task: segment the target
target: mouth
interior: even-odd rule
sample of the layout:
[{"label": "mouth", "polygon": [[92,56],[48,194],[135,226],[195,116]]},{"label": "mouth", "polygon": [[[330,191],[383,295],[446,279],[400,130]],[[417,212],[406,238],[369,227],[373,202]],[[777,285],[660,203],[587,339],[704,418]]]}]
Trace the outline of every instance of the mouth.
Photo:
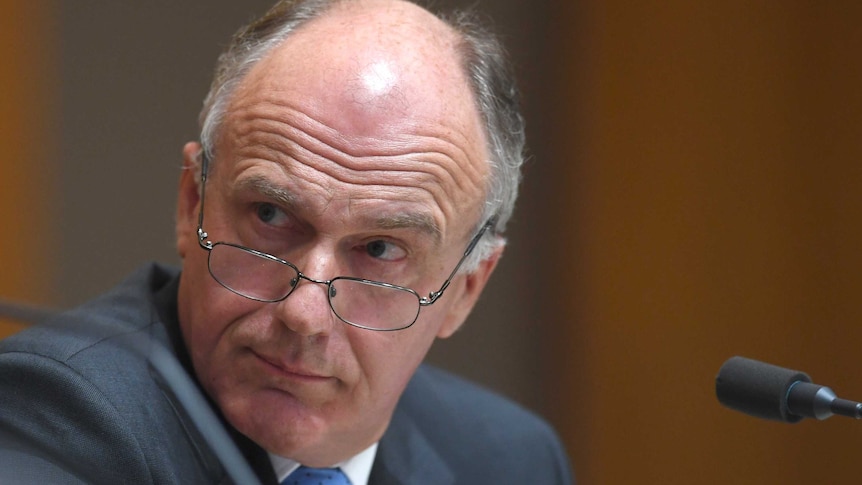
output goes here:
[{"label": "mouth", "polygon": [[275,375],[281,378],[288,379],[295,382],[317,383],[326,382],[332,379],[333,377],[305,368],[300,365],[291,365],[277,359],[263,355],[251,350],[251,352],[260,363],[264,371]]}]

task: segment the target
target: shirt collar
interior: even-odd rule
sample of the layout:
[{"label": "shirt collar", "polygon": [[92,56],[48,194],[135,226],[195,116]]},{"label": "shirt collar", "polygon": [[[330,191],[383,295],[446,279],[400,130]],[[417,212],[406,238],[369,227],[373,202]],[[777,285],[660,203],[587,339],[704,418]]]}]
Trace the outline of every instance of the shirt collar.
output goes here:
[{"label": "shirt collar", "polygon": [[[373,463],[376,455],[378,444],[374,443],[373,445],[347,460],[331,466],[339,468],[346,474],[352,485],[367,485]],[[269,458],[274,470],[279,483],[297,469],[301,464],[291,459],[269,453]]]}]

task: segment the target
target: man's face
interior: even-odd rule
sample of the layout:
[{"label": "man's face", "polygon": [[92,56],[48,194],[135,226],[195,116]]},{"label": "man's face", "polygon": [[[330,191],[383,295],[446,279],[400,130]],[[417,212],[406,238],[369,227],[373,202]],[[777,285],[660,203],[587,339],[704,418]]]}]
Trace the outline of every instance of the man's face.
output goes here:
[{"label": "man's face", "polygon": [[[221,130],[207,186],[204,228],[211,240],[240,244],[281,257],[315,280],[354,276],[406,286],[424,295],[439,288],[462,254],[480,217],[487,171],[485,144],[474,102],[451,48],[452,35],[432,18],[412,5],[393,4],[385,8],[345,7],[305,26],[252,69],[236,91]],[[396,332],[378,332],[355,328],[339,320],[329,308],[326,286],[303,281],[285,301],[264,304],[240,297],[219,285],[207,272],[207,251],[199,247],[195,233],[200,200],[192,170],[182,176],[178,214],[178,248],[184,259],[179,298],[180,323],[200,382],[234,427],[268,450],[313,466],[327,466],[353,455],[379,439],[406,384],[436,337],[447,337],[463,322],[492,271],[496,258],[486,261],[474,274],[457,276],[438,303],[423,309],[413,327]],[[186,167],[193,167],[198,146],[192,142],[185,149]]]}]

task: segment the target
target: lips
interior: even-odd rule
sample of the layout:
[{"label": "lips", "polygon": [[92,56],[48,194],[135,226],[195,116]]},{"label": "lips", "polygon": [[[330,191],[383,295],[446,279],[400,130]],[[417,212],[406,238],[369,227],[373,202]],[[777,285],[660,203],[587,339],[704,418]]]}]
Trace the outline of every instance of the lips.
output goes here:
[{"label": "lips", "polygon": [[280,376],[293,380],[297,380],[311,382],[318,382],[330,380],[332,377],[303,367],[299,365],[287,363],[281,360],[258,353],[252,350],[254,355],[263,365],[268,371],[275,373]]}]

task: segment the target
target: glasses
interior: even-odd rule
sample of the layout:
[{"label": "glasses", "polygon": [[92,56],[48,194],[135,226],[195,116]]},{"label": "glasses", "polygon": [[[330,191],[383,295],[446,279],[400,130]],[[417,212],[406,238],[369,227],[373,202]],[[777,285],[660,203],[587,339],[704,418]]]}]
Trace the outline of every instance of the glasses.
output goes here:
[{"label": "glasses", "polygon": [[415,323],[422,307],[432,305],[441,297],[462,265],[486,232],[496,222],[496,217],[489,218],[471,240],[458,263],[438,290],[430,293],[427,297],[422,297],[413,289],[388,283],[353,277],[341,276],[328,280],[318,280],[305,275],[292,263],[267,253],[233,243],[207,241],[208,234],[203,231],[204,199],[207,165],[207,157],[203,156],[201,179],[201,206],[199,214],[198,235],[200,247],[208,251],[208,269],[211,275],[220,285],[236,294],[255,301],[274,303],[286,299],[296,288],[301,280],[326,286],[329,305],[334,314],[345,323],[364,329],[380,331],[392,331],[406,329]]}]

